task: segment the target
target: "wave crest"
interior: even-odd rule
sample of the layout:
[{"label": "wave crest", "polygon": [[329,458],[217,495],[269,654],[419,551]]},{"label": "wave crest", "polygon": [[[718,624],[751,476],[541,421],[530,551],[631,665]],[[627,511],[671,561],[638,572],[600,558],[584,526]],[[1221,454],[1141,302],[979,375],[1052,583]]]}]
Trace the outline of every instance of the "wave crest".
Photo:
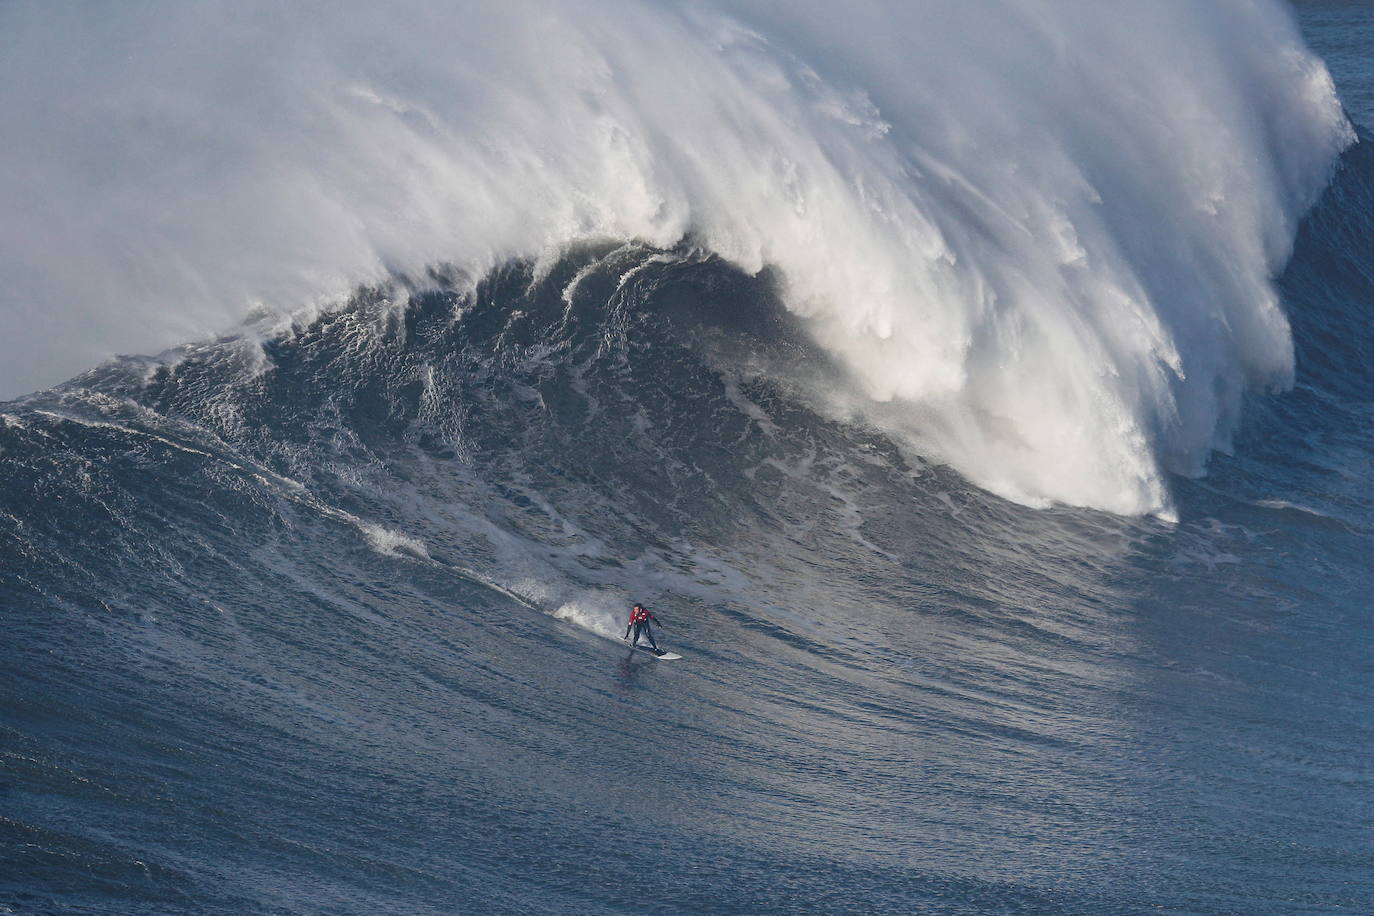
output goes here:
[{"label": "wave crest", "polygon": [[76,11],[20,2],[0,9],[0,116],[14,131],[15,166],[0,181],[11,207],[0,221],[7,307],[28,318],[29,334],[11,337],[9,389],[33,383],[48,364],[71,373],[96,351],[164,346],[231,322],[251,300],[289,309],[387,273],[417,273],[443,262],[480,277],[509,258],[543,255],[590,236],[640,240],[666,249],[688,238],[749,271],[776,268],[789,307],[848,373],[850,390],[828,394],[996,492],[1024,502],[1090,505],[1126,513],[1167,509],[1163,470],[1198,474],[1211,448],[1226,445],[1246,389],[1291,381],[1293,345],[1270,280],[1286,260],[1298,219],[1324,186],[1333,158],[1353,139],[1323,65],[1306,51],[1282,3],[1172,1],[1127,7],[1026,0],[957,5],[935,2],[796,3],[516,2],[501,4],[201,4],[193,11],[159,3]]}]

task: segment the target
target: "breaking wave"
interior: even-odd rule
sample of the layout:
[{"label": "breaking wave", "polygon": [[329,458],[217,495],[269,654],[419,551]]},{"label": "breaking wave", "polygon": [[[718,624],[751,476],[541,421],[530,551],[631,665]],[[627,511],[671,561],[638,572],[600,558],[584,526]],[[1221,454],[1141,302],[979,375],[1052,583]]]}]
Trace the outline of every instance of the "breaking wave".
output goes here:
[{"label": "breaking wave", "polygon": [[69,8],[19,2],[0,8],[0,116],[11,139],[0,229],[4,308],[13,318],[0,385],[10,394],[69,375],[109,352],[163,348],[234,323],[250,308],[298,315],[303,303],[336,308],[355,284],[440,272],[473,284],[514,259],[532,259],[538,276],[579,243],[699,249],[752,276],[766,270],[785,306],[834,371],[799,380],[831,415],[861,418],[992,491],[1033,506],[1055,502],[1129,513],[1170,512],[1164,473],[1200,474],[1210,450],[1229,445],[1246,391],[1292,382],[1292,338],[1271,282],[1286,261],[1297,225],[1352,137],[1324,66],[1305,49],[1284,3],[1170,1],[1124,7],[1028,0],[981,3],[800,3],[516,2],[497,4],[164,4]]}]

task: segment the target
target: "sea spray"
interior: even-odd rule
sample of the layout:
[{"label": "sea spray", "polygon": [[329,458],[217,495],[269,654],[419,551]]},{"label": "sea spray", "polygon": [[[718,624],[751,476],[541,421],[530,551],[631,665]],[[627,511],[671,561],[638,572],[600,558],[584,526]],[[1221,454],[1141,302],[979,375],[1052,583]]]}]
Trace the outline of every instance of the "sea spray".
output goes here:
[{"label": "sea spray", "polygon": [[1322,64],[1307,52],[1282,2],[1103,4],[1016,0],[981,3],[707,3],[518,1],[500,4],[146,4],[74,9],[23,1],[0,8],[0,118],[11,138],[0,229],[4,308],[11,317],[0,390],[11,395],[87,366],[104,352],[168,346],[231,324],[250,306],[289,310],[338,300],[354,283],[402,274],[420,282],[438,264],[479,278],[511,258],[543,256],[586,238],[633,240],[668,249],[687,238],[750,272],[773,267],[789,306],[847,375],[837,399],[989,489],[1022,502],[1086,504],[1126,513],[1167,510],[1163,471],[1199,474],[1211,448],[1227,446],[1246,390],[1290,383],[1292,341],[1269,280],[1283,265],[1297,224],[1351,135]]}]

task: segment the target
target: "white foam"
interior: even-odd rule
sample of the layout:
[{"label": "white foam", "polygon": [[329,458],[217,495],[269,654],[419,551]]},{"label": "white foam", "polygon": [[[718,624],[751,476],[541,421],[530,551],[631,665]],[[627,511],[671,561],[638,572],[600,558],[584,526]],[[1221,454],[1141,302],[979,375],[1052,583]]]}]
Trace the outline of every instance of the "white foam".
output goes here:
[{"label": "white foam", "polygon": [[1197,474],[1211,448],[1227,444],[1246,387],[1289,384],[1294,366],[1289,331],[1270,281],[1287,257],[1298,218],[1322,187],[1335,154],[1353,139],[1324,67],[1306,51],[1282,0],[1164,0],[1123,5],[1055,0],[788,2],[513,0],[499,4],[247,2],[109,4],[96,9],[20,0],[0,5],[0,110],[8,165],[0,175],[0,312],[6,314],[0,394],[54,381],[115,350],[151,350],[221,328],[256,303],[286,309],[340,295],[353,283],[443,262],[474,278],[510,256],[543,257],[580,238],[675,244],[687,235],[749,271],[775,266],[791,307],[848,372],[855,407],[988,488],[1028,503],[1064,502],[1138,513],[1167,506],[1163,469]]},{"label": "white foam", "polygon": [[624,600],[602,599],[594,597],[586,597],[563,603],[553,612],[553,616],[606,638],[617,639],[623,636],[624,624],[621,618],[628,618],[628,611],[620,614],[613,613],[612,608],[618,608],[624,604]]},{"label": "white foam", "polygon": [[356,525],[366,538],[372,548],[383,555],[397,558],[406,557],[428,561],[432,561],[427,548],[422,541],[399,532],[379,525],[354,519]]}]

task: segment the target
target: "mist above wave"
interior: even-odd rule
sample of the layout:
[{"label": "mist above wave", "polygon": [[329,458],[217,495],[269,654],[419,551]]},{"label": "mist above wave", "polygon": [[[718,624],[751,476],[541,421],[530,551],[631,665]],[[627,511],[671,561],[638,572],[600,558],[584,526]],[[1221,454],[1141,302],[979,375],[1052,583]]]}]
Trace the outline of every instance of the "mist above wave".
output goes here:
[{"label": "mist above wave", "polygon": [[0,392],[53,382],[113,350],[153,349],[223,328],[256,303],[286,309],[331,299],[356,282],[448,262],[476,277],[511,257],[546,255],[580,238],[607,237],[670,247],[688,237],[749,271],[775,267],[787,302],[853,382],[832,398],[997,492],[1028,503],[1057,501],[1135,513],[1167,509],[1163,472],[1199,473],[1211,448],[1226,445],[1245,389],[1290,382],[1293,346],[1270,280],[1286,260],[1298,219],[1323,187],[1333,159],[1352,139],[1324,67],[1305,50],[1283,3],[1169,0],[1129,6],[1055,0],[884,2],[541,2],[481,3],[140,3],[76,7],[22,2],[0,6],[0,119],[11,139],[1,180],[0,267],[7,324]]}]

